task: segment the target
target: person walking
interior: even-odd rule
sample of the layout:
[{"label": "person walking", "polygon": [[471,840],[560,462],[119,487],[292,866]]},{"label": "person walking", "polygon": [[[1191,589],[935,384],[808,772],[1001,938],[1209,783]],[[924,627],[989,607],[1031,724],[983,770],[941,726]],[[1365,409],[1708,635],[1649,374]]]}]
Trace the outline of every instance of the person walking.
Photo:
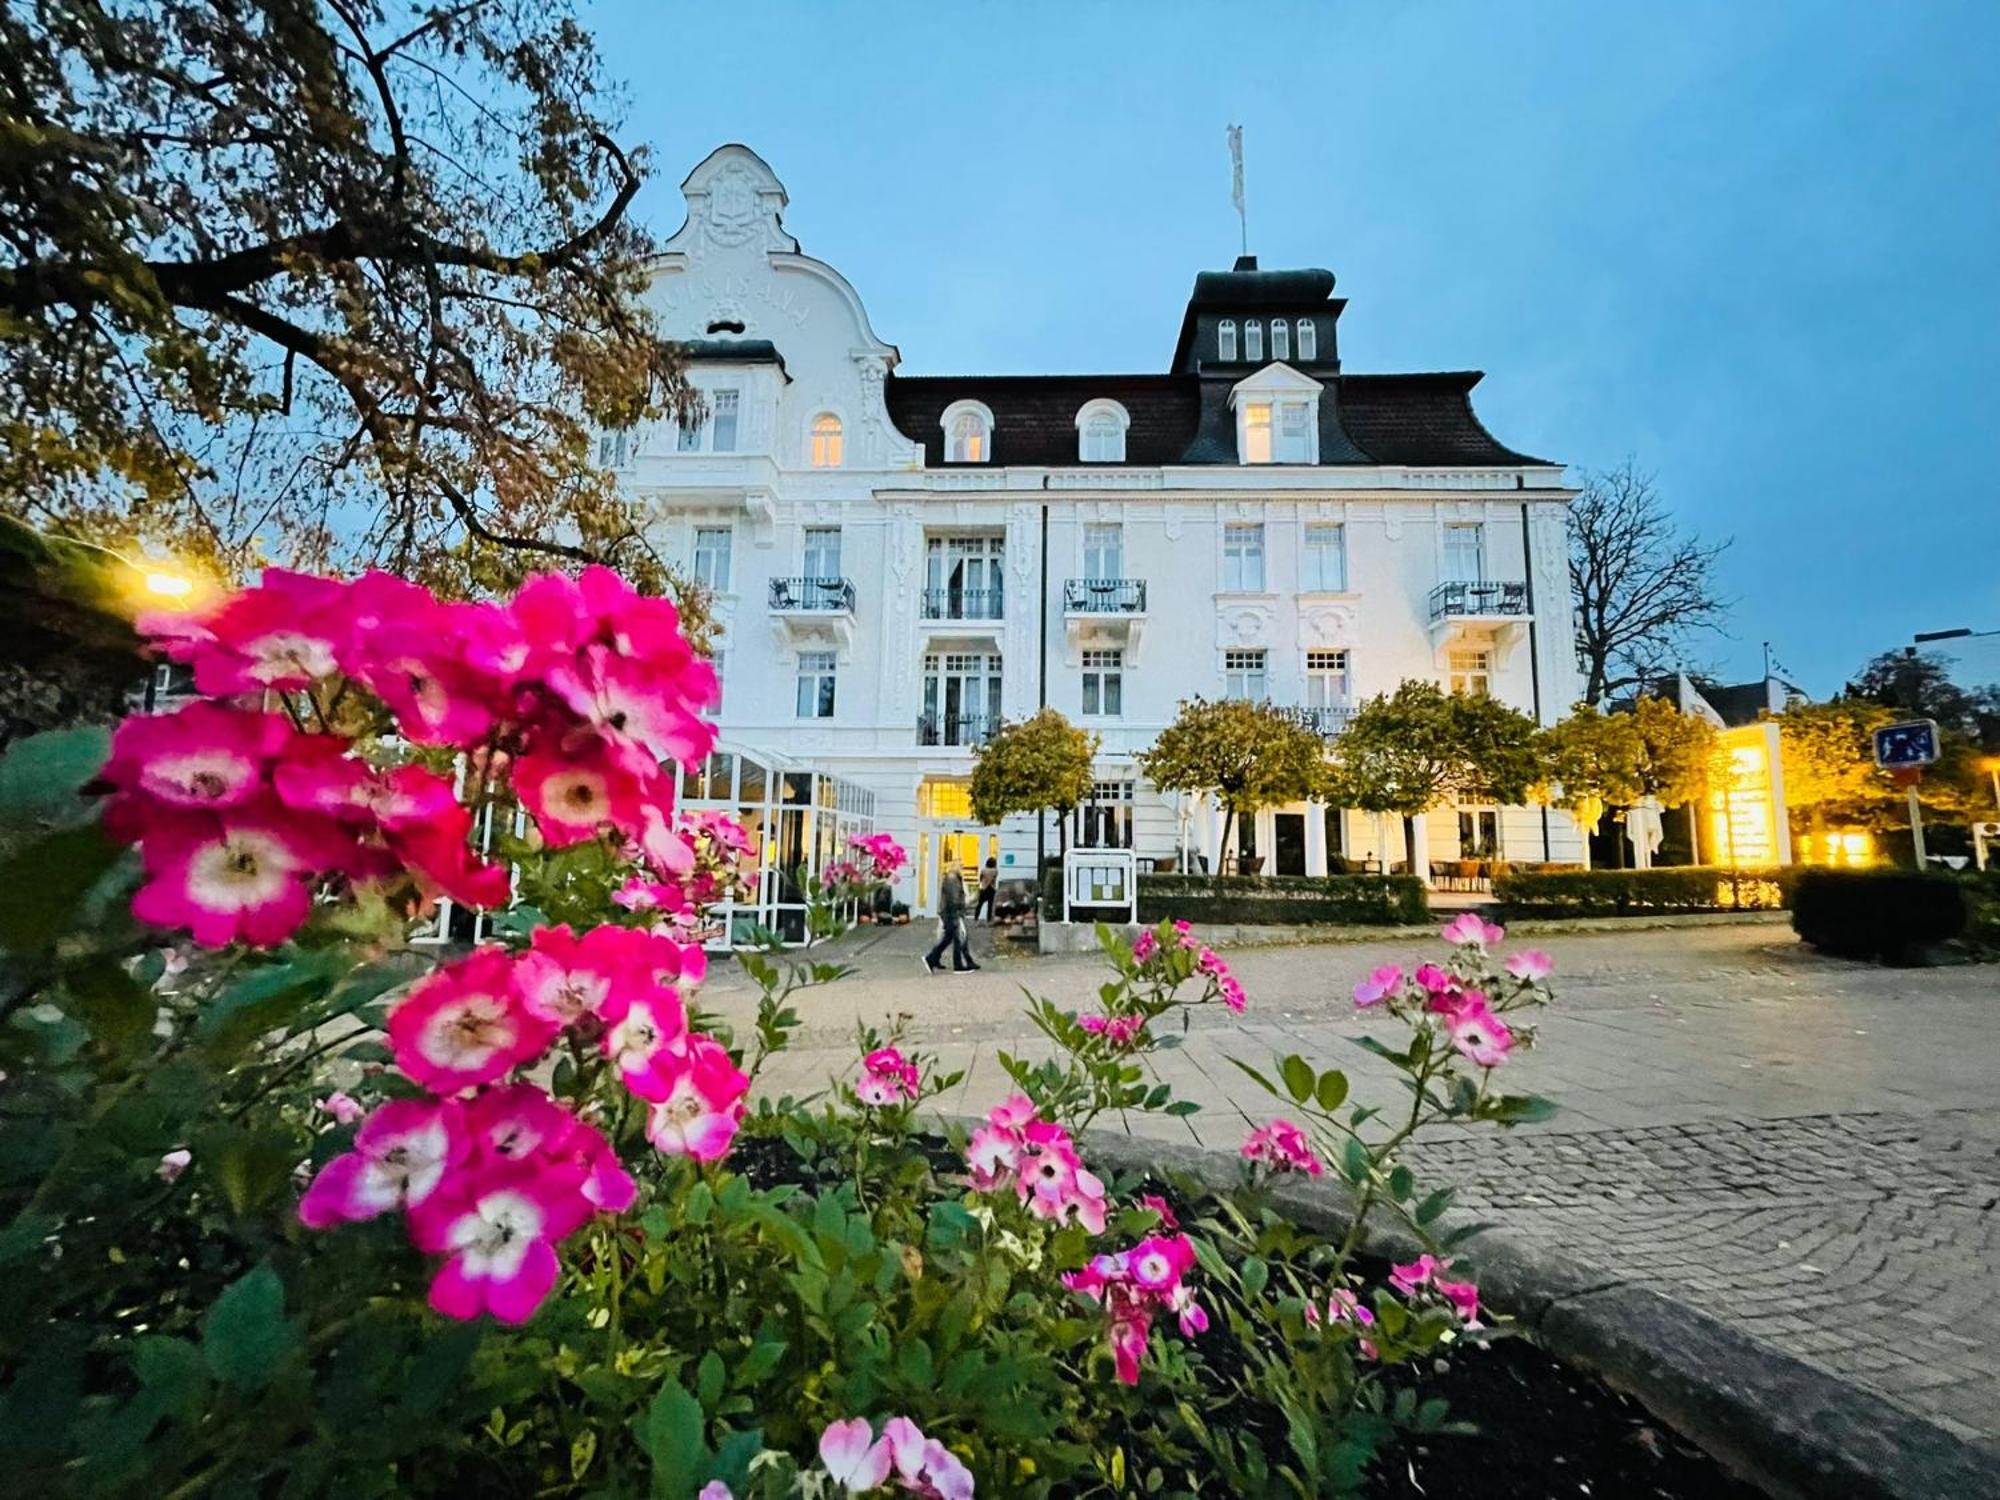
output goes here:
[{"label": "person walking", "polygon": [[990,925],[993,920],[997,894],[997,860],[990,856],[980,870],[977,893],[973,915],[975,920],[983,919]]},{"label": "person walking", "polygon": [[967,941],[965,888],[955,861],[947,860],[944,864],[940,884],[938,904],[941,925],[939,940],[924,957],[925,972],[934,974],[942,970],[940,960],[948,945],[953,951],[953,972],[969,972],[981,968],[972,959]]}]

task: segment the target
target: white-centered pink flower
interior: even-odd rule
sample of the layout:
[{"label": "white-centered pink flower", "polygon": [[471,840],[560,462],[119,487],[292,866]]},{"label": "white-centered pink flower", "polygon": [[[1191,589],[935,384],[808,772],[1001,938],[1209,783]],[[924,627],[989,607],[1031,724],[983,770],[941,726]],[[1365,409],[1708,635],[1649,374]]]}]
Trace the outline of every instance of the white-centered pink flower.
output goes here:
[{"label": "white-centered pink flower", "polygon": [[148,878],[133,898],[133,913],[142,921],[165,928],[186,928],[198,945],[215,948],[240,940],[263,947],[289,938],[310,912],[310,883],[325,852],[315,829],[250,808],[215,817],[188,815],[155,823],[141,847]]},{"label": "white-centered pink flower", "polygon": [[1553,961],[1548,953],[1538,950],[1523,950],[1508,957],[1505,962],[1506,971],[1515,978],[1528,982],[1538,982],[1547,978],[1553,971]]},{"label": "white-centered pink flower", "polygon": [[321,1169],[302,1199],[298,1210],[301,1221],[311,1228],[325,1228],[337,1223],[363,1221],[388,1211],[420,1205],[436,1192],[451,1165],[462,1155],[466,1145],[456,1104],[430,1100],[395,1100],[382,1104],[358,1129],[352,1150],[335,1158]]},{"label": "white-centered pink flower", "polygon": [[176,1148],[163,1154],[155,1169],[155,1174],[162,1180],[169,1183],[176,1182],[192,1162],[192,1153],[187,1148]]},{"label": "white-centered pink flower", "polygon": [[1446,1018],[1453,1047],[1478,1066],[1491,1068],[1505,1061],[1514,1044],[1513,1034],[1504,1022],[1490,1010],[1483,998],[1471,995],[1468,1002]]},{"label": "white-centered pink flower", "polygon": [[1499,944],[1504,938],[1504,929],[1497,925],[1487,923],[1474,912],[1466,910],[1446,924],[1440,932],[1446,942],[1456,945],[1489,949]]},{"label": "white-centered pink flower", "polygon": [[435,1194],[410,1212],[411,1235],[420,1249],[446,1257],[429,1290],[432,1308],[449,1317],[468,1320],[485,1312],[510,1325],[525,1322],[553,1288],[560,1269],[553,1246],[582,1223],[592,1210],[569,1176],[537,1163],[509,1164],[457,1185],[453,1191]]},{"label": "white-centered pink flower", "polygon": [[1266,1165],[1275,1171],[1298,1171],[1310,1176],[1322,1175],[1323,1165],[1305,1132],[1293,1122],[1282,1118],[1251,1130],[1239,1152],[1241,1159]]},{"label": "white-centered pink flower", "polygon": [[666,1100],[687,1070],[687,1030],[684,1004],[673,990],[649,983],[615,993],[600,1011],[607,1024],[600,1044],[627,1090],[653,1104]]},{"label": "white-centered pink flower", "polygon": [[412,1079],[435,1093],[450,1093],[497,1079],[545,1051],[556,1029],[530,1012],[514,990],[512,958],[502,949],[486,948],[434,972],[410,991],[390,1012],[386,1028],[399,1067]]},{"label": "white-centered pink flower", "polygon": [[819,1438],[818,1452],[829,1477],[851,1494],[862,1493],[880,1486],[886,1481],[893,1463],[888,1439],[877,1441],[867,1418],[857,1417],[847,1421],[829,1423]]},{"label": "white-centered pink flower", "polygon": [[686,1155],[698,1161],[716,1160],[728,1150],[742,1118],[749,1080],[719,1043],[704,1035],[690,1034],[684,1042],[686,1063],[666,1097],[651,1108],[645,1133],[657,1149],[666,1154]]}]

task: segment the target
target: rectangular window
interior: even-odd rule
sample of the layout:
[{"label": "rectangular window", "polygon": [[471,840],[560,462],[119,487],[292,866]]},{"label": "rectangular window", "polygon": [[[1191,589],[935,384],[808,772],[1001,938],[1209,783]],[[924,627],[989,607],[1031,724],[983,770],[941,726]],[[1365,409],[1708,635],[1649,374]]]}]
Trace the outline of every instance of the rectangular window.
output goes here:
[{"label": "rectangular window", "polygon": [[701,450],[704,427],[703,419],[697,416],[683,419],[679,425],[676,445],[679,452],[696,452]]},{"label": "rectangular window", "polygon": [[1306,706],[1313,708],[1344,708],[1350,704],[1351,685],[1348,667],[1348,653],[1344,650],[1313,650],[1306,653]]},{"label": "rectangular window", "polygon": [[1347,589],[1344,526],[1337,523],[1310,523],[1305,526],[1300,586],[1302,592],[1341,592]]},{"label": "rectangular window", "polygon": [[1288,401],[1279,405],[1279,423],[1275,451],[1276,461],[1283,463],[1309,463],[1312,458],[1311,407],[1308,402]]},{"label": "rectangular window", "polygon": [[1491,653],[1485,650],[1455,650],[1448,653],[1448,684],[1450,692],[1478,696],[1490,695]]},{"label": "rectangular window", "polygon": [[1480,523],[1460,524],[1445,525],[1443,540],[1445,581],[1475,583],[1484,581],[1483,527]]},{"label": "rectangular window", "polygon": [[733,389],[717,390],[710,399],[713,424],[713,451],[719,453],[736,451],[737,446],[740,403],[740,391]]},{"label": "rectangular window", "polygon": [[693,569],[696,579],[716,593],[729,592],[731,571],[732,530],[726,527],[700,527],[695,530]]},{"label": "rectangular window", "polygon": [[834,652],[801,652],[798,657],[796,712],[798,718],[830,718],[834,716],[836,696],[836,660]]},{"label": "rectangular window", "polygon": [[803,563],[804,576],[809,580],[838,580],[841,576],[841,529],[837,527],[809,527],[804,530]]},{"label": "rectangular window", "polygon": [[1263,326],[1260,320],[1246,320],[1243,327],[1245,359],[1252,362],[1261,361],[1263,357]]},{"label": "rectangular window", "polygon": [[1004,619],[1004,537],[997,536],[933,537],[927,540],[924,606],[924,618],[994,620]]},{"label": "rectangular window", "polygon": [[1225,697],[1238,700],[1257,701],[1267,698],[1267,652],[1263,649],[1226,651],[1224,661]]},{"label": "rectangular window", "polygon": [[1497,808],[1461,808],[1458,812],[1459,842],[1459,857],[1465,859],[1487,860],[1500,858],[1499,823]]},{"label": "rectangular window", "polygon": [[601,432],[598,447],[598,463],[602,466],[614,468],[623,467],[629,462],[632,434],[625,429]]},{"label": "rectangular window", "polygon": [[1123,577],[1122,550],[1122,525],[1117,523],[1086,524],[1083,529],[1083,554],[1084,578],[1095,581],[1116,580]]},{"label": "rectangular window", "polygon": [[1086,716],[1116,717],[1122,714],[1122,649],[1092,649],[1083,651],[1082,714]]},{"label": "rectangular window", "polygon": [[923,701],[919,724],[919,743],[926,745],[967,746],[982,744],[999,724],[1002,698],[1002,658],[999,654],[951,653],[926,655],[923,660],[924,674]]},{"label": "rectangular window", "polygon": [[1258,523],[1238,524],[1225,524],[1222,591],[1227,592],[1262,592],[1265,587],[1264,544],[1264,527]]},{"label": "rectangular window", "polygon": [[1245,404],[1243,421],[1244,449],[1241,458],[1244,463],[1268,463],[1272,461],[1272,406],[1267,402],[1250,402]]},{"label": "rectangular window", "polygon": [[1106,781],[1093,783],[1088,799],[1076,809],[1073,831],[1076,846],[1082,848],[1133,848],[1134,784],[1129,781]]}]

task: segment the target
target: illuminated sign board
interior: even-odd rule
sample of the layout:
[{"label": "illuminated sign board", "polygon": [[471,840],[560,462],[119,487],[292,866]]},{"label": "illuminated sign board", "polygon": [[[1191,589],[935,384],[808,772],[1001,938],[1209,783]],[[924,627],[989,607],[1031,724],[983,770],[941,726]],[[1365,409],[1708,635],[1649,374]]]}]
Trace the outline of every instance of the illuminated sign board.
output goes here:
[{"label": "illuminated sign board", "polygon": [[1934,764],[1940,757],[1937,723],[1928,719],[1918,719],[1885,726],[1874,731],[1873,740],[1875,761],[1878,766],[1887,769],[1911,769]]},{"label": "illuminated sign board", "polygon": [[1716,761],[1711,774],[1708,802],[1708,863],[1739,868],[1782,866],[1791,863],[1792,854],[1784,804],[1777,724],[1767,721],[1720,731],[1716,737]]}]

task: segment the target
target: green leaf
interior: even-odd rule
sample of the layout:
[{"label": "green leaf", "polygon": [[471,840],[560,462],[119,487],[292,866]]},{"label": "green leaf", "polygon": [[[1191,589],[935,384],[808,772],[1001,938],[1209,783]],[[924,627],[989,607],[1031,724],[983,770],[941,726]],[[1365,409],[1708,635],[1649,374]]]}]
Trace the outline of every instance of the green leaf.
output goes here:
[{"label": "green leaf", "polygon": [[1426,1227],[1437,1220],[1448,1208],[1455,1194],[1455,1188],[1443,1187],[1429,1194],[1418,1204],[1413,1214],[1414,1221],[1420,1226]]},{"label": "green leaf", "polygon": [[225,1289],[202,1322],[202,1355],[211,1373],[221,1382],[248,1390],[258,1390],[269,1382],[282,1360],[299,1342],[298,1324],[284,1316],[284,1287],[277,1273],[269,1264],[264,1262]]},{"label": "green leaf", "polygon": [[1232,1057],[1228,1060],[1275,1097],[1279,1092],[1277,1086],[1263,1072],[1240,1060]]},{"label": "green leaf", "polygon": [[245,978],[227,987],[203,1013],[196,1032],[215,1059],[224,1062],[263,1035],[280,1028],[295,1017],[314,996],[325,994],[353,963],[350,956],[338,948],[309,953],[253,971]]},{"label": "green leaf", "polygon": [[18,851],[0,866],[0,948],[24,954],[45,948],[70,931],[77,908],[125,853],[93,823],[61,830]]},{"label": "green leaf", "polygon": [[1280,1075],[1288,1092],[1294,1101],[1302,1104],[1313,1098],[1316,1080],[1313,1068],[1300,1056],[1293,1054],[1285,1057],[1280,1063]]},{"label": "green leaf", "polygon": [[1494,1100],[1489,1107],[1489,1117],[1502,1125],[1512,1125],[1541,1122],[1554,1117],[1558,1112],[1558,1106],[1546,1097],[1528,1095],[1516,1096],[1509,1095]]},{"label": "green leaf", "polygon": [[96,958],[66,971],[63,977],[64,1009],[81,1023],[100,1047],[116,1058],[134,1052],[151,1032],[157,1015],[157,1005],[151,993],[132,978],[121,964],[110,958]]},{"label": "green leaf", "polygon": [[700,1224],[709,1220],[713,1206],[713,1191],[705,1180],[697,1180],[686,1196],[683,1205],[683,1216],[689,1223]]},{"label": "green leaf", "polygon": [[10,745],[0,759],[0,827],[19,828],[71,819],[82,811],[78,792],[98,774],[109,754],[109,731],[99,725],[38,733]]},{"label": "green leaf", "polygon": [[1320,1108],[1330,1113],[1338,1110],[1346,1099],[1349,1091],[1349,1083],[1345,1074],[1338,1069],[1331,1069],[1319,1076],[1315,1092],[1315,1097]]},{"label": "green leaf", "polygon": [[154,1395],[161,1409],[191,1423],[199,1419],[210,1388],[209,1376],[200,1350],[187,1340],[163,1336],[150,1336],[138,1339],[133,1346],[133,1369],[142,1386]]},{"label": "green leaf", "polygon": [[653,1464],[651,1492],[662,1500],[690,1500],[705,1477],[709,1458],[703,1432],[703,1413],[700,1401],[675,1382],[665,1383],[637,1425],[639,1443]]},{"label": "green leaf", "polygon": [[1414,1190],[1414,1174],[1407,1165],[1398,1164],[1389,1173],[1388,1188],[1391,1197],[1398,1202],[1406,1200]]},{"label": "green leaf", "polygon": [[713,1410],[722,1395],[726,1372],[722,1361],[715,1350],[711,1349],[703,1355],[697,1366],[696,1379],[696,1393],[704,1409]]},{"label": "green leaf", "polygon": [[1255,1296],[1260,1293],[1268,1282],[1269,1267],[1266,1261],[1256,1257],[1249,1257],[1243,1263],[1239,1273],[1243,1291],[1248,1296]]},{"label": "green leaf", "polygon": [[1363,1184],[1368,1180],[1372,1166],[1370,1153],[1360,1140],[1350,1137],[1345,1142],[1342,1154],[1342,1172],[1349,1182],[1358,1186]]}]

